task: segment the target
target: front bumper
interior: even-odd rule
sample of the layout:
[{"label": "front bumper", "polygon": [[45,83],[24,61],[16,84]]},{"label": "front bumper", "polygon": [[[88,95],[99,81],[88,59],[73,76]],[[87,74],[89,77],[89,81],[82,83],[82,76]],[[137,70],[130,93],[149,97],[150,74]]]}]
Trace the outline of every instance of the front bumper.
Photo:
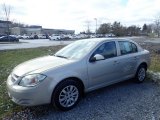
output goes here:
[{"label": "front bumper", "polygon": [[50,103],[51,98],[51,94],[52,93],[48,92],[46,85],[48,85],[44,83],[44,85],[40,85],[40,84],[34,87],[24,87],[20,86],[17,84],[11,81],[11,76],[9,76],[7,80],[7,84],[8,94],[12,101],[19,105],[26,106],[33,106],[37,105],[46,104]]}]

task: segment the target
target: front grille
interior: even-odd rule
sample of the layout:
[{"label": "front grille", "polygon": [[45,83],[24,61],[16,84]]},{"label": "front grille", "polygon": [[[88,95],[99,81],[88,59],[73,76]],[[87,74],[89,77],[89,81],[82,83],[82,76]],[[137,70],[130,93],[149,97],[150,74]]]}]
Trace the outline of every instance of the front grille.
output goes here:
[{"label": "front grille", "polygon": [[11,77],[11,81],[14,82],[20,77],[15,74],[12,74]]}]

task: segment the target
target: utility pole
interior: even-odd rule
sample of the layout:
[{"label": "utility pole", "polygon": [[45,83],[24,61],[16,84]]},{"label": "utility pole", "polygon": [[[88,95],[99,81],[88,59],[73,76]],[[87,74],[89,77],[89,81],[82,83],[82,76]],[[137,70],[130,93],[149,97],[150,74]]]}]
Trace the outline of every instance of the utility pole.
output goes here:
[{"label": "utility pole", "polygon": [[94,18],[94,20],[96,21],[96,25],[95,36],[97,33],[97,18]]},{"label": "utility pole", "polygon": [[84,22],[87,24],[87,29],[86,33],[89,34],[90,34],[90,21],[88,20]]}]

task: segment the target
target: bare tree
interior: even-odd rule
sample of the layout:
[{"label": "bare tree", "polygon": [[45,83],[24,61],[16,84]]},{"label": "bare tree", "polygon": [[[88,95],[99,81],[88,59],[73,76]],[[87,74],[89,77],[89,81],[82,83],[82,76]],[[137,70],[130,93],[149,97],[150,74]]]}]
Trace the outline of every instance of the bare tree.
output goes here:
[{"label": "bare tree", "polygon": [[160,17],[157,17],[155,21],[155,31],[159,38],[160,36]]},{"label": "bare tree", "polygon": [[6,31],[9,36],[10,33],[10,14],[11,8],[8,4],[8,6],[6,6],[5,2],[2,6],[2,7],[4,14],[6,23],[7,29]]}]

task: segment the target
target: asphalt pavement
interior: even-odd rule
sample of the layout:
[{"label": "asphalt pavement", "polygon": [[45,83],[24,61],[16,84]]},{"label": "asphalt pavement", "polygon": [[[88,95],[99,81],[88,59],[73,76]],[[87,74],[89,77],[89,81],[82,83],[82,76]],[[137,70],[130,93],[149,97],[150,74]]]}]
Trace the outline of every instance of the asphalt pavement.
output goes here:
[{"label": "asphalt pavement", "polygon": [[43,47],[50,46],[65,45],[72,43],[74,41],[51,41],[48,39],[29,39],[31,40],[25,39],[27,40],[23,39],[18,40],[21,42],[17,43],[0,43],[0,50],[4,50],[15,49],[32,48]]}]

